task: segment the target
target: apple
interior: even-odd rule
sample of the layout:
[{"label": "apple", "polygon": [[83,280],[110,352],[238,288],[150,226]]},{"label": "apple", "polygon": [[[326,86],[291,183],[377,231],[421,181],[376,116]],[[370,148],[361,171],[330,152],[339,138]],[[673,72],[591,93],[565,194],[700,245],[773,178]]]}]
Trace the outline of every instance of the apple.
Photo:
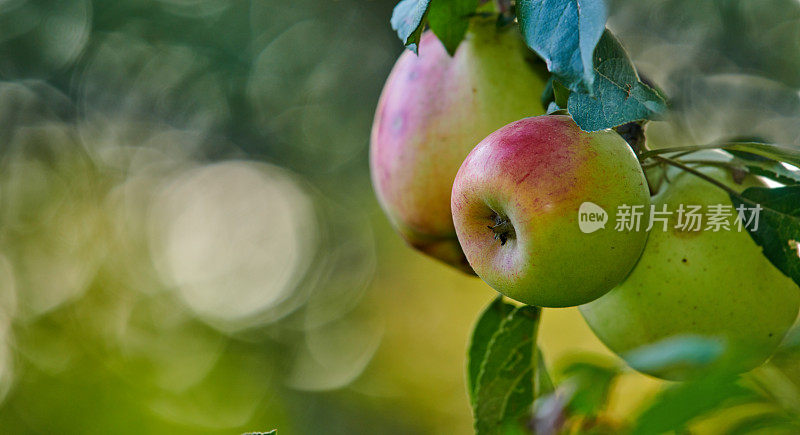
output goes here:
[{"label": "apple", "polygon": [[[621,205],[635,206],[647,216],[650,196],[645,177],[633,151],[619,135],[609,130],[591,133],[583,132],[569,116],[551,115],[528,118],[509,124],[488,136],[475,147],[460,167],[453,186],[451,205],[456,233],[467,259],[477,275],[500,293],[525,304],[549,307],[575,306],[598,298],[622,281],[630,271],[642,252],[647,236],[646,229],[618,231],[602,219],[603,214],[616,212]],[[579,223],[579,212],[587,208],[594,225],[593,232],[584,232]]]},{"label": "apple", "polygon": [[[630,351],[665,340],[685,336],[700,336],[722,344],[725,350],[721,360],[736,359],[733,370],[746,371],[764,362],[774,351],[797,316],[800,305],[800,289],[764,257],[745,229],[739,232],[736,222],[737,211],[732,206],[731,229],[691,231],[676,228],[678,206],[700,205],[705,214],[709,205],[733,206],[726,192],[690,173],[681,172],[668,178],[670,181],[654,199],[655,210],[672,211],[666,232],[660,223],[652,229],[644,252],[636,267],[623,283],[604,296],[580,308],[581,313],[597,336],[613,351],[631,362]],[[692,377],[704,369],[696,366],[651,368],[637,367],[633,359],[634,368],[657,377],[676,380]],[[738,190],[764,184],[756,178],[747,176],[739,185],[723,168],[703,167],[700,171]]]},{"label": "apple", "polygon": [[457,241],[450,211],[450,195],[454,177],[461,163],[473,147],[488,134],[508,123],[524,117],[545,113],[540,98],[545,82],[541,75],[544,67],[538,68],[531,60],[535,56],[526,47],[516,27],[498,29],[493,19],[478,17],[472,20],[469,31],[453,57],[449,56],[438,39],[430,32],[423,33],[419,46],[419,57],[408,50],[399,58],[384,87],[376,112],[371,134],[370,165],[374,188],[380,203],[393,225],[409,244],[419,250],[472,274]]}]

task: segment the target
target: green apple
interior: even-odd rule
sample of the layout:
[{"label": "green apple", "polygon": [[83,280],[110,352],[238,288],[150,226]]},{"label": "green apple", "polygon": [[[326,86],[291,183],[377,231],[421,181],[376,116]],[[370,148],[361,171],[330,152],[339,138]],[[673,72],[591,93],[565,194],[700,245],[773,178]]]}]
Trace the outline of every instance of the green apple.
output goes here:
[{"label": "green apple", "polygon": [[[615,213],[620,206],[637,206],[639,212],[648,212],[650,195],[642,169],[633,151],[621,137],[610,130],[591,133],[583,132],[570,117],[558,115],[527,118],[510,124],[489,135],[473,149],[460,168],[454,182],[451,203],[456,233],[469,263],[477,274],[498,292],[526,304],[549,307],[575,306],[598,298],[618,284],[627,276],[642,252],[647,236],[644,228],[618,231],[606,223],[609,213]],[[589,230],[581,226],[589,223]]]},{"label": "green apple", "polygon": [[[746,371],[762,363],[771,355],[795,320],[800,306],[800,289],[772,265],[744,229],[740,233],[736,218],[738,214],[725,191],[690,173],[681,172],[670,177],[670,181],[654,199],[655,210],[671,211],[666,232],[660,222],[652,229],[644,252],[635,269],[623,283],[601,298],[579,308],[584,317],[597,336],[613,351],[631,362],[629,351],[667,339],[685,336],[700,336],[723,344],[726,350],[722,360],[737,359],[732,369]],[[700,231],[691,231],[678,227],[678,209],[682,205],[686,211],[690,205],[703,207],[700,212],[704,217],[708,215],[708,206],[731,206],[730,230],[708,228],[708,222],[702,222]],[[633,360],[634,367],[654,376],[670,379],[683,379],[699,373],[700,367],[667,367],[656,369],[637,367]],[[703,167],[700,171],[738,190],[762,184],[757,178],[749,177],[739,184],[722,168]]]},{"label": "green apple", "polygon": [[526,47],[516,26],[498,30],[494,20],[479,17],[472,20],[469,31],[453,57],[449,56],[437,38],[430,32],[423,34],[419,46],[419,57],[408,50],[399,58],[385,85],[377,108],[371,135],[370,164],[373,184],[380,203],[394,226],[409,244],[419,250],[472,274],[457,241],[450,210],[450,195],[454,177],[462,161],[476,144],[490,133],[508,123],[524,117],[545,113],[539,100],[545,84],[540,69],[530,61],[534,55]]}]

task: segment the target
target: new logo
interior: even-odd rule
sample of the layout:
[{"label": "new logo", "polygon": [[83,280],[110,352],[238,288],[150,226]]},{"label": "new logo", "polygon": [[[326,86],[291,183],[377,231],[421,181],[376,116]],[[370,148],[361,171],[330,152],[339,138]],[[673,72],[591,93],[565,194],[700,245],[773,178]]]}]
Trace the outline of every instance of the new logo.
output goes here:
[{"label": "new logo", "polygon": [[605,227],[608,220],[608,214],[603,208],[591,202],[585,202],[580,205],[578,216],[579,217],[578,222],[580,230],[584,233],[591,233]]}]

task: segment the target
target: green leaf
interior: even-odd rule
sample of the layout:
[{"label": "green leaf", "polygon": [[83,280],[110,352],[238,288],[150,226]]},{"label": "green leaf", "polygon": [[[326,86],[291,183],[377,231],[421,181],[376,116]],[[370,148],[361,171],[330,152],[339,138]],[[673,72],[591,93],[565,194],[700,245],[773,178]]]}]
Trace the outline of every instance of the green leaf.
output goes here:
[{"label": "green leaf", "polygon": [[533,393],[535,360],[534,350],[541,309],[536,307],[524,306],[514,308],[503,318],[488,344],[474,387],[473,409],[476,434],[499,434],[505,424],[521,415],[530,408],[533,401]]},{"label": "green leaf", "polygon": [[660,434],[675,431],[679,432],[693,419],[715,410],[730,402],[741,403],[747,401],[757,400],[757,395],[752,391],[739,385],[735,376],[728,375],[716,376],[705,376],[693,381],[675,384],[668,387],[657,395],[654,402],[641,413],[637,419],[632,434],[639,435]]},{"label": "green leaf", "polygon": [[547,369],[543,354],[541,348],[537,347],[536,376],[536,385],[535,398],[543,395],[552,393],[554,390],[554,385]]},{"label": "green leaf", "polygon": [[607,12],[603,0],[519,0],[516,5],[516,11],[522,32],[528,46],[547,62],[548,70],[570,89],[591,92],[595,77],[593,66],[593,52],[604,31]]},{"label": "green leaf", "polygon": [[427,16],[429,25],[432,31],[443,44],[450,55],[454,54],[458,46],[463,39],[468,29],[470,16],[475,13],[478,6],[478,0],[435,0],[430,5],[429,11]]},{"label": "green leaf", "polygon": [[627,353],[625,358],[629,365],[635,369],[647,372],[670,371],[677,371],[687,368],[697,368],[706,367],[719,360],[725,349],[724,344],[716,340],[698,336],[687,335],[668,338],[655,343],[638,348]]},{"label": "green leaf", "polygon": [[535,402],[535,412],[534,425],[537,433],[561,433],[565,425],[569,425],[570,418],[574,416],[587,417],[591,420],[605,407],[612,384],[621,372],[619,365],[604,360],[600,361],[594,359],[590,360],[584,359],[570,363],[561,373],[563,379],[555,390],[547,394],[540,395]]},{"label": "green leaf", "polygon": [[755,142],[728,142],[730,143],[721,144],[720,148],[730,151],[737,152],[735,151],[751,153],[776,161],[784,162],[792,164],[796,166],[800,166],[800,147],[775,144]]},{"label": "green leaf", "polygon": [[[745,206],[744,221],[746,222],[752,218],[754,223],[747,227],[749,234],[758,245],[762,247],[764,255],[781,271],[800,285],[800,186],[786,186],[788,187],[772,188],[752,187],[745,190],[741,195],[762,209],[757,213],[751,209],[757,206],[744,202],[734,194],[730,196],[735,207]],[[756,216],[759,224],[754,229]]]},{"label": "green leaf", "polygon": [[793,185],[800,184],[800,172],[791,170],[782,165],[781,163],[772,161],[750,161],[748,162],[742,162],[743,165],[751,174],[768,178],[785,185]]},{"label": "green leaf", "polygon": [[605,407],[612,384],[620,373],[619,366],[608,364],[604,365],[587,361],[581,361],[570,364],[563,372],[566,377],[565,383],[572,384],[574,389],[567,406],[571,414],[587,416],[595,416]]},{"label": "green leaf", "polygon": [[[752,161],[770,161],[771,159],[755,154],[749,152],[733,150],[728,150],[728,153],[743,160]],[[755,139],[753,140],[733,140],[729,141],[730,143],[739,142],[755,142],[760,143],[765,142],[761,140]]]},{"label": "green leaf", "polygon": [[491,340],[494,335],[500,328],[501,323],[514,308],[514,306],[503,302],[502,296],[498,296],[484,311],[479,318],[473,330],[468,352],[467,373],[467,382],[468,390],[471,400],[475,401],[475,388],[480,370],[486,355]]},{"label": "green leaf", "polygon": [[727,152],[734,156],[730,163],[736,168],[750,173],[754,175],[766,177],[785,185],[791,185],[800,184],[800,171],[790,169],[779,162],[760,155],[747,152],[728,149]]},{"label": "green leaf", "polygon": [[563,85],[558,81],[554,80],[552,85],[553,87],[554,101],[560,108],[565,109],[568,107],[568,99],[570,94],[570,90]]},{"label": "green leaf", "polygon": [[770,429],[769,433],[787,433],[785,434],[798,433],[800,429],[797,424],[784,415],[777,413],[765,413],[752,416],[739,420],[733,425],[729,427],[725,430],[726,435],[741,435],[752,434],[761,431],[763,434],[765,429]]},{"label": "green leaf", "polygon": [[427,14],[430,0],[401,0],[395,7],[390,22],[393,30],[397,32],[398,36],[405,46],[416,53],[422,31],[423,31],[425,18]]},{"label": "green leaf", "polygon": [[568,109],[579,127],[585,131],[597,131],[635,121],[647,119],[654,119],[667,108],[665,100],[658,91],[649,87],[641,81],[629,57],[623,47],[609,31],[605,30],[594,52],[594,69],[596,73],[596,79],[593,86],[593,93],[573,92],[569,95]]}]

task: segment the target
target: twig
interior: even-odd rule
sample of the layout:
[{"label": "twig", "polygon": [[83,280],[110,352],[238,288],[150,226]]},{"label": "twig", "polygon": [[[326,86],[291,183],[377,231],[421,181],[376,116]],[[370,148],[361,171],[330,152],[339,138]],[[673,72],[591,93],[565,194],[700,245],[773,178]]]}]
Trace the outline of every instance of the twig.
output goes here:
[{"label": "twig", "polygon": [[727,144],[711,144],[707,145],[695,145],[678,147],[654,149],[643,152],[640,156],[640,161],[648,158],[652,158],[659,155],[680,152],[692,152],[702,150],[713,149],[717,149],[724,148]]},{"label": "twig", "polygon": [[716,179],[678,161],[658,155],[651,157],[654,159],[679,168],[696,176],[712,184],[743,201],[754,204],[754,202],[742,196],[739,192]]}]

